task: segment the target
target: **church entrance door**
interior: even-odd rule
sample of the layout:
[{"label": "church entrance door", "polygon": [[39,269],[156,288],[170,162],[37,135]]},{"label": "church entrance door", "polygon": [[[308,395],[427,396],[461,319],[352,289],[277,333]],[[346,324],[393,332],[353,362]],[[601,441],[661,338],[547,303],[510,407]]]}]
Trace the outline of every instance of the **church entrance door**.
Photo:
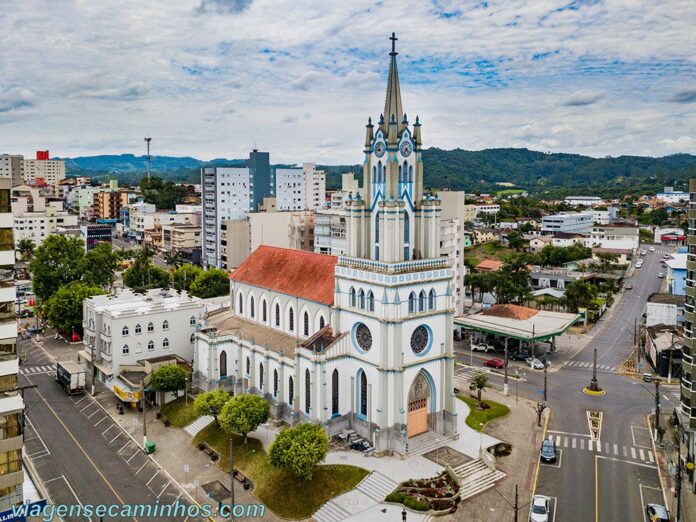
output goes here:
[{"label": "church entrance door", "polygon": [[430,395],[430,390],[428,382],[423,374],[419,373],[412,385],[409,392],[408,403],[408,422],[407,429],[409,438],[428,431],[428,406]]}]

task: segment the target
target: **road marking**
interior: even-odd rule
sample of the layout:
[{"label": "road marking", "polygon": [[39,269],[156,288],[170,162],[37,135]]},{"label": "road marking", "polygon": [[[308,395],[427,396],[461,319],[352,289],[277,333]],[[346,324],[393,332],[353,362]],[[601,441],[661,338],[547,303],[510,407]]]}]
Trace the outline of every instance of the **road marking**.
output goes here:
[{"label": "road marking", "polygon": [[584,450],[585,439],[584,441],[584,439],[580,439],[580,449],[583,450]]},{"label": "road marking", "polygon": [[47,450],[42,450],[32,454],[28,454],[27,452],[26,456],[32,460],[35,460],[42,457],[49,455],[51,453]]},{"label": "road marking", "polygon": [[631,447],[631,458],[636,459],[637,457],[635,447]]},{"label": "road marking", "polygon": [[81,413],[85,411],[85,410],[91,406],[93,406],[93,404],[88,404],[88,405],[81,409],[80,412]]},{"label": "road marking", "polygon": [[573,438],[572,441],[572,448],[575,449],[576,447],[576,438]]},{"label": "road marking", "polygon": [[130,462],[134,457],[140,453],[140,451],[138,448],[133,455],[127,460],[126,461],[127,463],[131,463]]},{"label": "road marking", "polygon": [[652,453],[648,452],[647,451],[648,458],[650,462],[650,463],[654,463],[654,459]]},{"label": "road marking", "polygon": [[84,396],[79,400],[74,402],[74,404],[78,404],[87,398],[86,394],[85,396]]},{"label": "road marking", "polygon": [[149,485],[152,481],[159,473],[159,469],[158,469],[148,482],[147,481],[146,486],[150,487],[149,486]]},{"label": "road marking", "polygon": [[122,447],[117,451],[117,455],[119,455],[123,449],[124,449],[129,445],[131,441],[130,440],[126,442],[123,447]]},{"label": "road marking", "polygon": [[610,448],[609,443],[606,443],[605,441],[605,453],[609,454],[610,452]]},{"label": "road marking", "polygon": [[115,427],[115,424],[110,425],[103,433],[102,431],[102,436],[104,436],[111,428]]},{"label": "road marking", "polygon": [[619,451],[618,453],[618,445],[615,443],[613,446],[614,454],[617,455],[618,455]]},{"label": "road marking", "polygon": [[601,452],[602,451],[601,446],[601,441],[597,441],[596,448],[595,448],[597,452]]},{"label": "road marking", "polygon": [[595,522],[599,522],[598,509],[598,499],[599,501],[598,494],[599,496],[598,489],[598,457],[599,456],[595,455],[595,509]]},{"label": "road marking", "polygon": [[640,459],[644,461],[646,460],[645,456],[644,451],[643,449],[639,449]]},{"label": "road marking", "polygon": [[120,436],[121,436],[121,432],[120,432],[108,443],[111,444]]},{"label": "road marking", "polygon": [[27,423],[40,441],[46,451],[50,453],[47,446],[37,430],[33,424],[25,414],[25,419]]},{"label": "road marking", "polygon": [[668,396],[667,395],[663,395],[663,397],[665,400],[665,401],[669,402],[670,400]]},{"label": "road marking", "polygon": [[138,474],[148,463],[150,461],[146,460],[144,464],[135,472],[134,476]]},{"label": "road marking", "polygon": [[88,420],[89,419],[94,416],[94,415],[100,411],[98,407],[94,412],[87,416]]},{"label": "road marking", "polygon": [[588,449],[589,451],[593,451],[593,440],[590,439],[588,442]]},{"label": "road marking", "polygon": [[556,445],[559,446],[561,445],[561,437],[562,436],[558,435],[556,437]]},{"label": "road marking", "polygon": [[564,437],[563,446],[565,448],[569,447],[568,446],[568,444],[569,440],[568,437]]},{"label": "road marking", "polygon": [[588,437],[590,436],[586,433],[575,433],[562,431],[554,430],[548,430],[548,433],[553,434],[558,434],[575,436],[580,437]]},{"label": "road marking", "polygon": [[628,457],[627,450],[626,446],[622,446],[623,457],[626,458]]},{"label": "road marking", "polygon": [[95,427],[102,422],[109,416],[107,415],[106,414],[103,418],[94,425]]},{"label": "road marking", "polygon": [[159,495],[157,495],[158,500],[164,492],[167,487],[171,484],[171,481],[168,481],[162,489]]}]

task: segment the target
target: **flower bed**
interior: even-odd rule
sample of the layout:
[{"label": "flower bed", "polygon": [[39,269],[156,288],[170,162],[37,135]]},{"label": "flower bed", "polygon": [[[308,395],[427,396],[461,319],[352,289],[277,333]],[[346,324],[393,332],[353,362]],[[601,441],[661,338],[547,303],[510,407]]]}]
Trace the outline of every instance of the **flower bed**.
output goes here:
[{"label": "flower bed", "polygon": [[447,472],[443,473],[435,477],[417,480],[413,479],[402,483],[395,490],[386,497],[385,501],[397,503],[415,511],[427,512],[434,514],[452,513],[456,511],[460,501],[458,484],[453,480]]}]

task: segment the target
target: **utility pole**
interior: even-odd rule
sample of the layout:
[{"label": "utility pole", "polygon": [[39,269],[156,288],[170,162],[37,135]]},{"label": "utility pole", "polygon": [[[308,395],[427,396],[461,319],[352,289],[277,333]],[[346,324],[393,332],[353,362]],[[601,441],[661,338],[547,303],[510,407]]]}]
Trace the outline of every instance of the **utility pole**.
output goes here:
[{"label": "utility pole", "polygon": [[677,467],[675,475],[675,483],[676,501],[677,505],[676,510],[676,515],[675,522],[681,522],[681,499],[682,477],[682,469],[680,452],[678,449],[677,456]]},{"label": "utility pole", "polygon": [[654,439],[657,441],[660,428],[660,400],[659,391],[660,379],[656,377],[655,382],[655,434]]},{"label": "utility pole", "polygon": [[95,354],[95,346],[96,338],[92,339],[90,349],[91,347],[91,355],[93,371],[92,372],[91,391],[91,395],[94,396],[95,394],[96,367]]},{"label": "utility pole", "polygon": [[518,486],[516,483],[515,488],[515,494],[514,515],[514,522],[518,522],[518,512],[520,508],[519,507],[518,490]]},{"label": "utility pole", "polygon": [[508,394],[508,339],[506,336],[504,343],[505,352],[504,369],[504,395],[507,396]]},{"label": "utility pole", "polygon": [[145,393],[144,378],[142,378],[140,382],[141,402],[142,413],[143,431],[143,449],[145,449],[147,442],[146,420],[145,397]]},{"label": "utility pole", "polygon": [[232,519],[234,520],[235,516],[234,515],[235,493],[234,476],[233,451],[233,442],[231,437],[229,443],[229,450],[230,472],[230,481],[231,503],[231,507]]},{"label": "utility pole", "polygon": [[144,140],[146,142],[147,152],[147,179],[150,180],[151,170],[151,160],[150,149],[151,137],[145,137]]},{"label": "utility pole", "polygon": [[544,403],[546,406],[547,400],[547,376],[548,360],[544,360],[544,388],[543,393]]}]

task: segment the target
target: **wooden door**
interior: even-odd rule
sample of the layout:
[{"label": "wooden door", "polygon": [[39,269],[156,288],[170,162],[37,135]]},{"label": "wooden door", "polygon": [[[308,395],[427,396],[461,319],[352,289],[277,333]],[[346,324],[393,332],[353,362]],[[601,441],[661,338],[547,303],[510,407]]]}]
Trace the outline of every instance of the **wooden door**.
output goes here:
[{"label": "wooden door", "polygon": [[409,403],[408,422],[408,438],[412,437],[428,431],[428,422],[427,399],[422,399]]}]

